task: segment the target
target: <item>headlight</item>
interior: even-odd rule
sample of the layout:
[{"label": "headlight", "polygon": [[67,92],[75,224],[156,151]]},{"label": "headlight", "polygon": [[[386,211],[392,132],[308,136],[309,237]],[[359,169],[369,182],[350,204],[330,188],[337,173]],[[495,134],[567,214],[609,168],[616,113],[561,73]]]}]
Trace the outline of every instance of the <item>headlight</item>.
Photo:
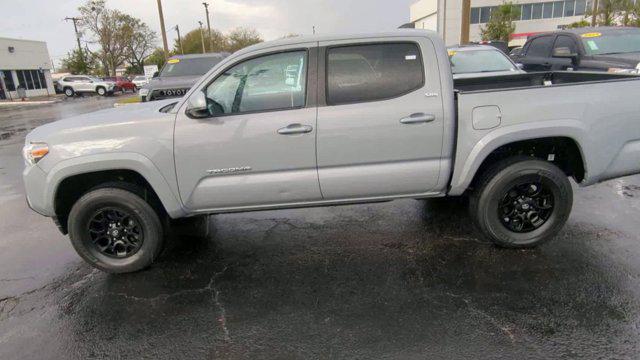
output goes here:
[{"label": "headlight", "polygon": [[635,68],[608,68],[608,72],[610,73],[625,74],[637,74],[639,73],[639,69],[637,67]]},{"label": "headlight", "polygon": [[149,93],[149,89],[145,88],[141,88],[139,91],[139,95],[142,96],[147,96]]},{"label": "headlight", "polygon": [[26,162],[31,165],[35,164],[48,154],[49,150],[47,143],[35,142],[31,142],[33,143],[26,144],[23,149],[23,156]]}]

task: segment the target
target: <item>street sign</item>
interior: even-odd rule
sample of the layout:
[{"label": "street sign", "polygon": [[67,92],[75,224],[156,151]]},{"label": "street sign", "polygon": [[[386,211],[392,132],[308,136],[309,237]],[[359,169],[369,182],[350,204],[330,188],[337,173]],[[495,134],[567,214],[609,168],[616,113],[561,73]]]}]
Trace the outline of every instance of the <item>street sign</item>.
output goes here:
[{"label": "street sign", "polygon": [[151,79],[152,78],[154,73],[158,71],[158,66],[156,65],[145,65],[144,68],[144,74],[147,79]]}]

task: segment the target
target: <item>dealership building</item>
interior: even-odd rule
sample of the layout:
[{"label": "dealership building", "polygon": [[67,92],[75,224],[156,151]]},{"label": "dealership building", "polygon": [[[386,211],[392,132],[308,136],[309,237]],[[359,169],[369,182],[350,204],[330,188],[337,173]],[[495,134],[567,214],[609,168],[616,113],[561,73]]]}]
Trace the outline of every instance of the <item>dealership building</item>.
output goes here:
[{"label": "dealership building", "polygon": [[[516,28],[509,45],[516,46],[524,44],[528,36],[536,33],[555,30],[584,19],[587,9],[591,7],[591,2],[587,0],[565,0],[561,1],[535,0],[512,0],[514,4],[520,8],[520,19],[515,22]],[[420,0],[411,5],[410,11],[411,25],[416,28],[437,31],[442,37],[447,45],[455,45],[460,43],[462,19],[462,0]],[[469,41],[481,41],[481,28],[489,21],[492,11],[502,4],[504,0],[471,0],[470,28]]]},{"label": "dealership building", "polygon": [[39,41],[5,38],[0,37],[0,99],[15,99],[19,97],[19,92],[23,89],[26,97],[40,96],[44,96],[55,93],[51,76],[51,63],[46,42]]}]

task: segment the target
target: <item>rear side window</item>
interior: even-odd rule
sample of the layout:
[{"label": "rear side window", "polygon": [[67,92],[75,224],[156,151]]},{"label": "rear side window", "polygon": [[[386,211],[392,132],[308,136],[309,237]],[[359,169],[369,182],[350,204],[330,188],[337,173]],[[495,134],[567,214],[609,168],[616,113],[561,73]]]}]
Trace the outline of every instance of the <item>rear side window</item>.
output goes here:
[{"label": "rear side window", "polygon": [[554,49],[559,48],[565,47],[569,49],[571,53],[578,53],[578,50],[575,41],[570,37],[565,35],[561,35],[557,37],[557,38],[554,45]]},{"label": "rear side window", "polygon": [[421,53],[419,47],[412,43],[389,43],[387,44],[362,45],[331,48],[328,50],[327,73],[327,102],[331,105],[381,100],[399,96],[421,88],[424,83],[424,72]]},{"label": "rear side window", "polygon": [[532,40],[527,50],[526,55],[527,56],[544,57],[548,57],[550,54],[553,38],[552,36],[542,36],[544,37],[539,37]]}]

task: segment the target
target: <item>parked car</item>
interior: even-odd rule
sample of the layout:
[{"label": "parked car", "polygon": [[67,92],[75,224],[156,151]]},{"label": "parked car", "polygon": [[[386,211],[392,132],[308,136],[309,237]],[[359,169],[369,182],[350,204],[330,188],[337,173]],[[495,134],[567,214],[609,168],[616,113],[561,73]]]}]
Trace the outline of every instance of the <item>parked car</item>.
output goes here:
[{"label": "parked car", "polygon": [[60,87],[67,97],[72,97],[77,94],[90,93],[95,93],[102,96],[112,95],[114,91],[116,84],[110,81],[106,81],[93,76],[83,75],[71,75],[61,78],[58,82]]},{"label": "parked car", "polygon": [[572,70],[587,71],[602,71],[633,74],[637,74],[640,68],[640,29],[625,27],[595,27],[563,30],[535,35],[528,39],[521,54],[516,58],[516,62],[522,63],[526,71]]},{"label": "parked car", "polygon": [[132,272],[151,265],[163,248],[165,218],[179,219],[217,213],[361,203],[398,199],[469,195],[471,217],[483,234],[500,246],[514,248],[531,247],[553,238],[565,224],[572,208],[571,176],[582,186],[640,172],[640,102],[636,101],[640,77],[607,73],[551,72],[453,80],[448,52],[436,32],[399,30],[382,34],[290,38],[251,46],[231,55],[193,86],[185,97],[106,110],[45,124],[27,135],[24,150],[26,165],[23,175],[28,203],[38,213],[54,218],[63,233],[68,233],[78,254],[95,267],[108,272]]},{"label": "parked car", "polygon": [[484,45],[493,47],[499,50],[505,54],[509,54],[509,50],[508,43],[504,41],[500,40],[493,40],[487,41],[483,40],[483,41],[472,42],[468,45]]},{"label": "parked car", "polygon": [[114,90],[115,91],[120,91],[124,92],[127,91],[133,91],[133,92],[137,91],[137,86],[130,79],[126,77],[122,77],[118,76],[119,77],[109,77],[103,78],[103,80],[113,82],[115,82],[116,86]]},{"label": "parked car", "polygon": [[209,53],[203,54],[177,55],[169,58],[163,68],[150,80],[148,84],[142,87],[139,92],[142,101],[160,100],[170,98],[180,97],[186,94],[193,84],[216,65],[229,55],[228,53]]},{"label": "parked car", "polygon": [[523,47],[519,46],[511,49],[509,53],[509,57],[512,59],[516,59],[519,57],[522,52]]},{"label": "parked car", "polygon": [[467,46],[460,46],[448,48],[448,52],[450,60],[453,77],[455,79],[470,77],[505,75],[524,73],[506,54],[494,47],[483,45],[469,45]]},{"label": "parked car", "polygon": [[142,75],[138,75],[134,77],[132,81],[138,89],[139,88],[140,88],[147,84],[148,84],[149,80],[146,76]]}]

